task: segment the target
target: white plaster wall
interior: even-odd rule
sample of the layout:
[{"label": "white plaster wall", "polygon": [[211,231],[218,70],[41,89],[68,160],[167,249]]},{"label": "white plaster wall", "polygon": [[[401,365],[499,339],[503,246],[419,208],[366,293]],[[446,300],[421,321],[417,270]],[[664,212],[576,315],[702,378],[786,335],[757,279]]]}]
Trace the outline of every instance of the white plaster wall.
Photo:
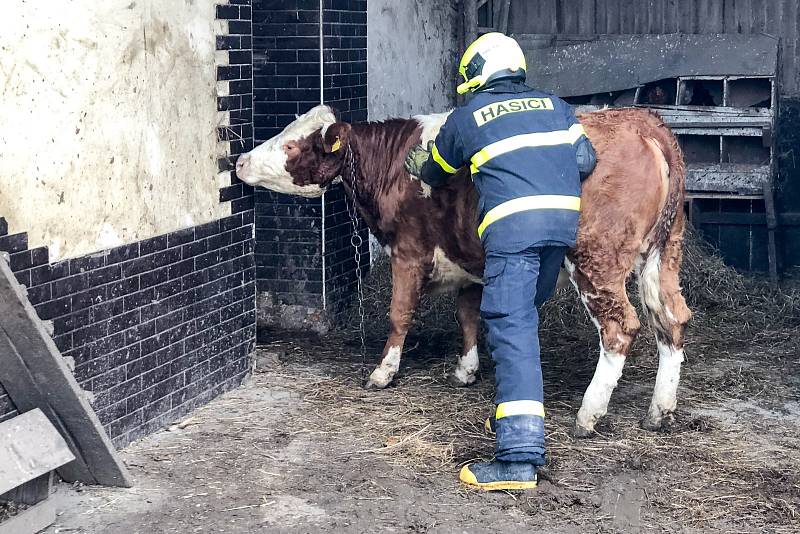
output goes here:
[{"label": "white plaster wall", "polygon": [[456,2],[452,0],[437,1],[425,0],[368,0],[368,108],[370,120],[378,120],[390,117],[406,117],[416,114],[447,111],[454,105],[456,92],[458,55]]},{"label": "white plaster wall", "polygon": [[52,259],[79,255],[201,223],[230,214],[229,204],[219,204],[218,189],[229,177],[217,174],[216,160],[225,145],[216,143],[216,126],[224,119],[216,113],[215,48],[215,3],[226,3],[212,0],[4,0],[0,26],[0,215],[7,218],[11,232],[28,232],[31,246],[49,245]]}]

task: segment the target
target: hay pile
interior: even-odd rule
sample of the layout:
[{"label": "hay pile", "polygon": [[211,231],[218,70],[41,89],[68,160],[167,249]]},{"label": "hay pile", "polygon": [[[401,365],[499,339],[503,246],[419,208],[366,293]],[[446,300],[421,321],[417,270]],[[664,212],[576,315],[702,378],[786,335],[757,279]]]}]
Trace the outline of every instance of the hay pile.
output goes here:
[{"label": "hay pile", "polygon": [[[555,521],[567,509],[574,518],[598,517],[601,498],[610,480],[635,475],[646,482],[646,509],[655,516],[666,514],[690,528],[727,528],[732,524],[790,532],[800,517],[800,442],[796,428],[779,417],[751,420],[735,409],[731,426],[719,427],[717,419],[701,415],[729,406],[757,402],[761,410],[800,401],[800,383],[793,378],[799,361],[795,341],[800,333],[800,291],[794,288],[773,289],[765,279],[743,275],[726,266],[705,244],[688,234],[682,276],[683,290],[694,316],[688,335],[677,422],[663,434],[641,430],[637,422],[647,409],[658,365],[653,335],[645,326],[633,349],[607,416],[598,427],[598,436],[588,440],[573,440],[571,430],[584,390],[592,376],[597,356],[597,333],[571,288],[558,292],[542,311],[542,354],[548,422],[549,466],[542,476],[554,482],[519,503],[528,513],[552,515]],[[361,355],[356,312],[337,335],[321,341],[273,342],[264,349],[284,351],[287,368],[299,365],[310,377],[295,384],[304,399],[318,405],[321,415],[315,423],[321,435],[355,437],[362,444],[352,455],[382,455],[386,461],[412,470],[420,476],[452,475],[458,466],[476,457],[492,457],[493,441],[483,433],[482,422],[492,406],[493,378],[489,359],[483,356],[481,380],[471,388],[457,389],[447,386],[446,375],[461,347],[451,297],[425,298],[409,335],[400,372],[393,386],[383,392],[364,392],[359,386],[380,355],[388,328],[387,312],[392,289],[388,264],[384,261],[375,266],[365,284],[366,357]],[[638,307],[632,285],[630,296]]]}]

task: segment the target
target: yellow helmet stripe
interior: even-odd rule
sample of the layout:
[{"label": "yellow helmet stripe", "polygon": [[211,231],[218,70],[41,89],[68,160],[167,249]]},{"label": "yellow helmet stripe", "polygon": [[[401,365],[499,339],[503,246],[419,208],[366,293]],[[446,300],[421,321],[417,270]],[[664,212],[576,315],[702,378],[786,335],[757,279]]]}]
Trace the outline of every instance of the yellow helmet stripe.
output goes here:
[{"label": "yellow helmet stripe", "polygon": [[520,197],[500,204],[487,212],[478,228],[478,236],[481,237],[488,226],[497,221],[510,215],[524,211],[544,209],[556,209],[576,211],[580,211],[581,203],[580,197],[564,195],[536,195],[532,196]]},{"label": "yellow helmet stripe", "polygon": [[466,68],[477,52],[478,47],[485,41],[494,38],[499,34],[496,33],[488,33],[481,36],[477,39],[467,48],[462,56],[459,66],[459,73],[466,79]]},{"label": "yellow helmet stripe", "polygon": [[450,174],[455,174],[457,171],[457,169],[451,166],[440,154],[435,144],[433,144],[431,154],[435,162],[446,172]]},{"label": "yellow helmet stripe", "polygon": [[493,158],[521,148],[552,146],[563,144],[572,144],[579,140],[581,136],[585,134],[583,128],[580,124],[574,124],[567,130],[563,130],[525,134],[510,137],[491,144],[476,153],[471,159],[473,173],[481,166]]},{"label": "yellow helmet stripe", "polygon": [[541,402],[532,400],[519,400],[501,403],[497,405],[495,417],[499,419],[506,417],[518,415],[532,415],[541,417],[545,417],[545,413],[543,405]]}]

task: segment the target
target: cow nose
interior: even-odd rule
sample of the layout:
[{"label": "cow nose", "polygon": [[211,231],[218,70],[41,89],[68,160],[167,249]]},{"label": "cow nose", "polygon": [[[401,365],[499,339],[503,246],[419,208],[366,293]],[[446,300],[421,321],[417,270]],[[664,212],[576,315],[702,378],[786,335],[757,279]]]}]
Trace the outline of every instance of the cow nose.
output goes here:
[{"label": "cow nose", "polygon": [[251,157],[249,153],[247,153],[239,156],[236,163],[236,173],[239,178],[243,178],[246,174],[249,167]]}]

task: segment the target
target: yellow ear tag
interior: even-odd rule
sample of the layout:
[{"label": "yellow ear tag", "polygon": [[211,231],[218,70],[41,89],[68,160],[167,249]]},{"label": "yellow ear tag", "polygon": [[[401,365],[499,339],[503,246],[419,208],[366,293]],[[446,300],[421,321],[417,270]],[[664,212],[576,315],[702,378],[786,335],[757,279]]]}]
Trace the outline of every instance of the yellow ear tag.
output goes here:
[{"label": "yellow ear tag", "polygon": [[341,147],[341,141],[339,137],[340,136],[337,136],[335,141],[331,148],[331,152],[335,152],[339,150]]}]

